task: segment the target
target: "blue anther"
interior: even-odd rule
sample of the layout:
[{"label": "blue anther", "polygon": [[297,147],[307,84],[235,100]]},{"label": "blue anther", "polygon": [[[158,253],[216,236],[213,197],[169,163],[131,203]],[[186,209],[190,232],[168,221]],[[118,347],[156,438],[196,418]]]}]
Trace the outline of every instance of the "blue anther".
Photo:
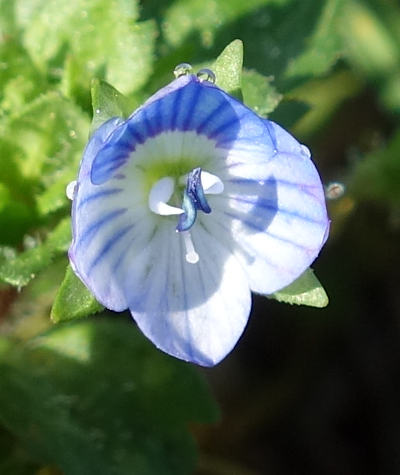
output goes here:
[{"label": "blue anther", "polygon": [[212,211],[206,199],[201,181],[201,168],[195,168],[188,174],[187,183],[184,193],[182,206],[184,213],[180,216],[176,230],[180,232],[189,230],[193,225],[197,216],[197,210],[200,210],[208,214]]}]

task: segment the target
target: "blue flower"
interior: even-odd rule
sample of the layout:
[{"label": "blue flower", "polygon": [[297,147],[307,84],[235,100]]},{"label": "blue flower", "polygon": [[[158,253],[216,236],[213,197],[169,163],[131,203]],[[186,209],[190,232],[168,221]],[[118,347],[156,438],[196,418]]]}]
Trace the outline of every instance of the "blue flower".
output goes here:
[{"label": "blue flower", "polygon": [[261,118],[240,102],[213,84],[212,75],[183,74],[155,94],[126,120],[115,118],[105,123],[93,134],[84,152],[73,200],[73,240],[69,252],[72,268],[103,306],[115,311],[129,310],[142,331],[157,347],[173,356],[205,366],[214,366],[232,350],[244,330],[251,308],[251,291],[268,295],[290,284],[306,270],[317,256],[327,237],[329,225],[321,180],[311,160],[309,150],[274,122]]}]

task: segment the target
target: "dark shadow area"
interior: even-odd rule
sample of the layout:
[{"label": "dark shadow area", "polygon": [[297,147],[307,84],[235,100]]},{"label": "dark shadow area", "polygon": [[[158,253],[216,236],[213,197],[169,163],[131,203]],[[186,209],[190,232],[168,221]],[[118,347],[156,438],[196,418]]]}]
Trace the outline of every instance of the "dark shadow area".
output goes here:
[{"label": "dark shadow area", "polygon": [[[400,303],[397,286],[397,270],[400,263],[397,238],[385,229],[387,216],[381,210],[365,207],[354,217],[353,225],[347,229],[342,238],[328,247],[318,261],[317,272],[330,294],[331,304],[323,310],[292,307],[288,310],[285,306],[256,296],[248,328],[233,358],[221,364],[213,373],[207,372],[219,394],[224,413],[222,425],[209,432],[204,440],[205,451],[233,460],[258,474],[284,475],[289,474],[397,475],[400,471],[398,444],[400,437],[399,377],[400,353],[398,348],[400,313]],[[359,230],[370,226],[371,221],[374,228],[368,236],[360,237]],[[378,257],[374,249],[377,242],[385,243]]]}]

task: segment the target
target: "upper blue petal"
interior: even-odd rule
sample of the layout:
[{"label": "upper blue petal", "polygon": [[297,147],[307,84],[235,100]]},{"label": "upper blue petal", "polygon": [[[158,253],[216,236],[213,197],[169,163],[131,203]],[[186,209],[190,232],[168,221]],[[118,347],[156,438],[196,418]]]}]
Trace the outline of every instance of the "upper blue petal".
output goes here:
[{"label": "upper blue petal", "polygon": [[[272,154],[274,150],[274,145],[268,132],[261,119],[249,109],[217,87],[207,82],[200,82],[196,76],[183,76],[174,81],[155,95],[110,134],[106,143],[98,150],[94,159],[90,178],[95,185],[103,183],[116,174],[118,170],[129,160],[138,145],[159,134],[175,130],[182,131],[193,131],[214,141],[221,150],[231,150],[233,145],[239,153],[244,154],[251,152],[256,160],[258,155]],[[239,158],[236,166],[241,163]]]}]

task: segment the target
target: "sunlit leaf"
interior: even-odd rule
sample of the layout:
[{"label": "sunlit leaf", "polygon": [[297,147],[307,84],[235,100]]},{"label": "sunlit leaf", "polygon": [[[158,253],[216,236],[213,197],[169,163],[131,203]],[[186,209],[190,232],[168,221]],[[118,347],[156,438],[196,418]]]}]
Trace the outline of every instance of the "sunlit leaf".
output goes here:
[{"label": "sunlit leaf", "polygon": [[57,93],[50,92],[39,97],[24,107],[22,111],[5,121],[3,129],[0,133],[0,147],[2,139],[7,141],[14,149],[9,157],[10,162],[17,168],[19,177],[28,185],[36,184],[38,207],[39,212],[43,215],[70,204],[65,195],[65,187],[76,175],[82,152],[88,136],[89,118],[74,104]]},{"label": "sunlit leaf", "polygon": [[243,61],[243,43],[239,40],[235,40],[226,47],[218,57],[211,68],[216,76],[216,84],[230,94],[242,100],[241,84],[241,80]]},{"label": "sunlit leaf", "polygon": [[47,237],[44,242],[13,257],[0,261],[0,280],[18,287],[22,287],[28,284],[36,275],[39,272],[50,264],[55,256],[66,252],[71,238],[70,223],[70,219],[65,217]]},{"label": "sunlit leaf", "polygon": [[91,94],[93,113],[93,118],[91,126],[91,130],[93,131],[110,118],[117,117],[126,118],[133,111],[134,105],[131,101],[112,86],[106,82],[101,80],[96,79],[92,81],[91,90]]},{"label": "sunlit leaf", "polygon": [[269,296],[269,297],[285,303],[315,307],[321,308],[327,306],[329,301],[327,294],[312,270],[313,269],[308,269],[295,281],[291,284],[283,289]]},{"label": "sunlit leaf", "polygon": [[95,297],[90,292],[72,270],[70,266],[68,266],[65,277],[56,296],[51,312],[51,317],[54,322],[58,322],[82,318],[101,311],[104,307],[96,301]]},{"label": "sunlit leaf", "polygon": [[45,71],[50,64],[54,73],[64,65],[67,55],[74,56],[74,69],[68,80],[69,88],[88,88],[92,77],[102,77],[125,93],[134,91],[144,84],[152,68],[155,33],[154,23],[150,22],[137,23],[138,9],[136,1],[116,0],[78,0],[74,1],[64,0],[56,1],[38,0],[31,2],[21,0],[17,2],[17,18],[24,31],[24,44],[36,64]]}]

